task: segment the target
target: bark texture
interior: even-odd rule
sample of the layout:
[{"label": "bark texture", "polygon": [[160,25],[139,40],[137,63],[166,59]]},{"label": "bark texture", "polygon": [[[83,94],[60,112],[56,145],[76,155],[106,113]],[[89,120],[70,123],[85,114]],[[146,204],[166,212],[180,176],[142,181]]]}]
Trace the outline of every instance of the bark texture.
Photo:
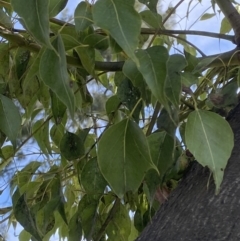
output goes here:
[{"label": "bark texture", "polygon": [[214,241],[235,241],[240,240],[240,105],[238,105],[227,118],[233,130],[235,138],[235,145],[225,171],[224,178],[219,195],[214,195],[215,189],[214,182],[208,169],[203,167],[197,163],[193,164],[190,171],[183,179],[175,190],[170,194],[168,201],[164,203],[160,210],[156,213],[151,222],[140,235],[137,241]]}]

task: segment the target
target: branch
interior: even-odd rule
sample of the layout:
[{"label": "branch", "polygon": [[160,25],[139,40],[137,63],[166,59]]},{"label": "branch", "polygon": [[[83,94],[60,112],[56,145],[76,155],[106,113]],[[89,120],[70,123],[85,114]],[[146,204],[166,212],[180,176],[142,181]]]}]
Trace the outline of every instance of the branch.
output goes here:
[{"label": "branch", "polygon": [[235,43],[238,45],[236,46],[240,46],[240,16],[238,12],[231,2],[230,0],[215,0],[217,4],[223,13],[225,17],[226,17],[233,29],[235,34]]}]

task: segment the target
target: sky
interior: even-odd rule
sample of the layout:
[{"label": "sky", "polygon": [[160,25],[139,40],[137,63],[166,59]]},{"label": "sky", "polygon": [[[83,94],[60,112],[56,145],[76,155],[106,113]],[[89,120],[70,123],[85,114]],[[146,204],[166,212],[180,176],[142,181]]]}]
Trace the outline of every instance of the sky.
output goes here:
[{"label": "sky", "polygon": [[[185,18],[180,21],[181,17],[186,16],[186,11],[187,11],[190,0],[185,0],[177,10],[176,21],[177,23],[174,28],[183,30],[186,29],[207,31],[219,33],[222,16],[217,13],[214,17],[208,20],[202,21],[197,21],[201,16],[207,9],[207,13],[213,13],[212,8],[208,9],[210,6],[210,0],[203,0],[193,9],[188,18],[189,19]],[[192,42],[202,50],[206,54],[216,54],[222,52],[228,51],[236,47],[235,45],[228,41],[221,40],[210,38],[198,36],[191,36],[187,39]],[[81,0],[69,0],[67,5],[68,13],[73,15],[73,12],[75,8],[80,1]],[[9,231],[7,240],[16,241],[18,240],[18,237],[14,234],[18,235],[21,230],[22,229],[18,227],[15,234],[12,228]],[[5,206],[10,203],[9,195],[9,189],[8,192],[5,192],[4,195],[1,195],[0,203],[0,207]],[[173,7],[180,0],[162,0],[162,11],[166,10],[166,9],[170,2]],[[51,239],[51,241],[60,240],[56,237]],[[0,184],[4,181],[0,179]],[[198,2],[195,0],[194,3]],[[194,6],[194,4],[191,5]]]}]

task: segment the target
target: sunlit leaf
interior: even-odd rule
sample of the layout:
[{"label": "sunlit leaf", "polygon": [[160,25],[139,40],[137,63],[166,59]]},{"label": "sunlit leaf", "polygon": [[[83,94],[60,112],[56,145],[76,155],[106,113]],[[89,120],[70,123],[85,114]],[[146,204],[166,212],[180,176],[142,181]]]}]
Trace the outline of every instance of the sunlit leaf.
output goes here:
[{"label": "sunlit leaf", "polygon": [[122,49],[134,60],[134,62],[138,63],[138,59],[135,56],[134,52],[137,47],[138,43],[138,37],[140,33],[141,23],[141,19],[139,15],[134,8],[134,1],[127,1],[117,0],[113,1],[109,0],[100,0],[95,3],[93,10],[93,19],[96,25],[108,31],[113,39],[117,42]]},{"label": "sunlit leaf", "polygon": [[124,194],[124,193],[131,190],[131,191],[135,192],[139,186],[142,180],[144,175],[148,169],[153,168],[153,164],[150,156],[147,142],[145,137],[142,131],[137,124],[127,118],[119,123],[113,126],[106,130],[99,142],[98,159],[99,166],[102,173],[105,178],[115,193],[121,198]]},{"label": "sunlit leaf", "polygon": [[39,70],[40,76],[42,80],[57,96],[68,108],[72,116],[74,112],[75,108],[75,102],[74,95],[69,82],[69,78],[67,70],[67,66],[65,52],[62,40],[60,36],[58,36],[53,40],[52,44],[55,49],[55,51],[51,49],[46,49],[42,55]]},{"label": "sunlit leaf", "polygon": [[49,24],[48,5],[48,1],[50,0],[24,0],[24,5],[21,0],[12,0],[11,3],[14,10],[22,19],[24,22],[24,24],[28,31],[32,34],[36,41],[52,49],[49,37]]},{"label": "sunlit leaf", "polygon": [[232,27],[227,18],[225,17],[224,17],[221,22],[221,24],[220,33],[223,34],[229,33],[232,29]]},{"label": "sunlit leaf", "polygon": [[215,13],[209,14],[211,13],[206,13],[202,15],[200,19],[201,20],[206,20],[211,18],[215,16],[216,14]]},{"label": "sunlit leaf", "polygon": [[228,123],[220,116],[214,113],[208,111],[198,110],[193,112],[189,115],[186,127],[185,134],[186,141],[187,147],[194,156],[199,163],[204,166],[208,166],[212,172],[216,187],[216,193],[219,193],[221,183],[223,178],[224,170],[231,153],[234,144],[233,139],[233,134],[231,129]]}]

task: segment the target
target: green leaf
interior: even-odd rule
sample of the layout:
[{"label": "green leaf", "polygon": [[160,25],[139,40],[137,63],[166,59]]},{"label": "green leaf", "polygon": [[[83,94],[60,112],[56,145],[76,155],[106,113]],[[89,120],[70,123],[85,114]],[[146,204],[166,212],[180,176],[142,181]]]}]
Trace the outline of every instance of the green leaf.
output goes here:
[{"label": "green leaf", "polygon": [[90,74],[93,76],[95,75],[95,52],[93,48],[91,47],[85,46],[81,46],[76,48],[75,49],[80,59],[83,66],[88,72]]},{"label": "green leaf", "polygon": [[34,123],[32,127],[33,135],[37,142],[39,147],[40,147],[41,151],[46,155],[48,155],[49,154],[51,150],[49,142],[49,129],[48,131],[49,126],[49,122],[44,123],[44,121],[42,118]]},{"label": "green leaf", "polygon": [[66,111],[66,107],[59,99],[54,92],[50,91],[51,99],[51,104],[52,112],[56,125],[60,124],[62,120],[62,118],[63,118]]},{"label": "green leaf", "polygon": [[131,191],[135,192],[138,188],[142,181],[144,176],[148,169],[154,168],[150,155],[148,145],[145,137],[142,131],[136,123],[128,119],[126,119],[111,127],[105,131],[99,143],[98,155],[98,159],[99,167],[103,175],[113,190],[119,197],[123,197],[126,191]]},{"label": "green leaf", "polygon": [[223,34],[229,33],[232,29],[232,27],[230,23],[229,22],[226,17],[224,17],[221,22],[220,33]]},{"label": "green leaf", "polygon": [[93,8],[93,19],[96,25],[108,31],[112,37],[126,53],[132,60],[138,64],[138,60],[136,57],[134,52],[138,45],[138,38],[140,34],[141,24],[141,19],[139,15],[134,8],[134,1],[130,1],[114,0],[116,1],[108,0],[100,0],[96,2]]},{"label": "green leaf", "polygon": [[162,28],[162,16],[157,13],[153,12],[149,10],[145,10],[140,13],[141,16],[143,21],[144,21],[151,27],[158,29],[158,28]]},{"label": "green leaf", "polygon": [[52,17],[54,17],[60,13],[65,7],[68,1],[69,0],[50,0],[49,3],[49,15],[50,19]]},{"label": "green leaf", "polygon": [[165,93],[168,99],[175,107],[177,109],[179,108],[179,104],[181,92],[182,91],[181,78],[181,73],[183,69],[187,66],[187,63],[185,59],[182,55],[178,54],[174,54],[169,57],[169,58],[167,62],[167,76],[165,84]]},{"label": "green leaf", "polygon": [[131,220],[129,216],[129,212],[128,211],[124,205],[120,203],[118,209],[117,209],[113,218],[109,223],[106,229],[107,236],[109,237],[109,240],[128,240],[128,238],[131,232]]},{"label": "green leaf", "polygon": [[37,42],[46,46],[47,47],[52,48],[49,37],[49,25],[48,4],[49,0],[25,0],[23,5],[23,2],[19,0],[11,0],[11,3],[14,10],[22,19],[26,28],[33,36]]},{"label": "green leaf", "polygon": [[80,219],[79,211],[77,211],[72,217],[69,222],[68,229],[69,227],[69,241],[77,241],[81,240],[82,236],[82,227]]},{"label": "green leaf", "polygon": [[186,125],[185,136],[187,147],[199,163],[204,166],[208,166],[212,172],[216,187],[216,193],[219,193],[221,183],[223,178],[224,170],[231,153],[234,144],[233,139],[233,134],[231,129],[227,121],[226,121],[220,116],[214,113],[202,110],[196,110],[189,115],[188,120]]},{"label": "green leaf", "polygon": [[89,45],[91,47],[99,50],[102,51],[106,50],[109,46],[109,40],[108,36],[104,36],[99,34],[90,34],[84,39],[83,43]]},{"label": "green leaf", "polygon": [[92,7],[88,2],[82,1],[84,2],[80,2],[75,10],[74,15],[75,27],[77,32],[80,32],[84,30],[88,27],[93,24],[92,15]]},{"label": "green leaf", "polygon": [[132,116],[137,123],[139,122],[139,116],[142,109],[142,102],[137,103],[141,97],[140,95],[140,91],[135,87],[133,85],[129,79],[125,78],[120,83],[117,90],[117,95],[121,102],[123,104],[131,111],[134,109]]},{"label": "green leaf", "polygon": [[148,142],[153,160],[156,166],[157,166],[160,173],[160,177],[163,182],[163,180],[165,175],[168,170],[173,166],[174,162],[174,154],[175,142],[174,138],[169,135],[165,132],[159,132],[153,134],[148,137]]},{"label": "green leaf", "polygon": [[82,199],[81,199],[79,203],[78,210],[84,233],[84,236],[86,240],[92,240],[92,238],[93,230],[95,229],[97,218],[97,214],[98,200],[94,198],[93,199],[93,195],[84,195]]},{"label": "green leaf", "polygon": [[19,113],[18,109],[11,100],[3,95],[0,95],[0,130],[8,137],[10,141],[14,142],[16,139],[21,126],[21,117]]},{"label": "green leaf", "polygon": [[84,147],[84,145],[80,137],[75,134],[70,132],[66,132],[62,139],[60,143],[60,149],[61,153],[64,157],[70,161],[81,157],[85,154]]},{"label": "green leaf", "polygon": [[41,59],[39,70],[39,73],[42,80],[57,96],[67,107],[69,110],[72,117],[74,115],[75,105],[75,100],[73,92],[70,86],[66,60],[65,51],[60,35],[53,39],[52,45],[56,50],[46,49],[43,53]]},{"label": "green leaf", "polygon": [[167,75],[167,68],[168,52],[166,48],[162,46],[155,46],[145,50],[138,50],[136,54],[139,60],[140,65],[138,68],[139,70],[142,74],[148,86],[152,92],[153,95],[157,98],[159,102],[165,106],[166,109],[168,106],[168,102],[165,95],[165,83]]},{"label": "green leaf", "polygon": [[81,183],[85,190],[88,194],[94,194],[101,195],[104,191],[105,188],[107,184],[100,171],[98,166],[97,159],[95,158],[93,158],[86,163],[81,173]]},{"label": "green leaf", "polygon": [[211,13],[206,13],[202,15],[200,19],[200,22],[202,20],[206,20],[211,18],[215,16],[216,14],[215,13],[209,14]]},{"label": "green leaf", "polygon": [[139,0],[139,2],[145,4],[152,12],[156,12],[157,14],[157,8],[158,0]]},{"label": "green leaf", "polygon": [[42,239],[39,234],[37,229],[35,219],[33,214],[27,205],[27,203],[25,199],[25,195],[20,195],[18,188],[13,195],[13,201],[14,209],[13,209],[15,217],[17,220],[27,232],[28,232],[38,241],[42,241]]}]

